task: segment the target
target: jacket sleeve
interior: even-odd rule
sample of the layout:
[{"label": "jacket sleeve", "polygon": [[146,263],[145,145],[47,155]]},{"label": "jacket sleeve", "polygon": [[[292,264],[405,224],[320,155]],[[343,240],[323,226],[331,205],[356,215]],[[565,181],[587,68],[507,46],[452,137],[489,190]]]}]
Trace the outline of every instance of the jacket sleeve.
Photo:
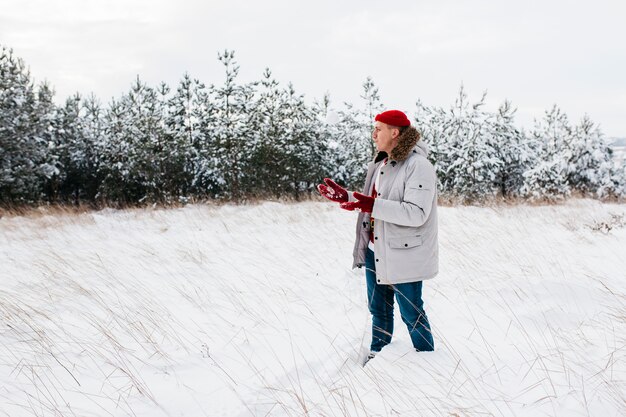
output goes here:
[{"label": "jacket sleeve", "polygon": [[422,225],[427,221],[433,206],[436,193],[436,176],[434,168],[430,162],[426,160],[420,159],[413,166],[408,168],[404,192],[401,201],[396,201],[378,198],[376,198],[373,208],[372,217],[388,222],[400,225],[418,227]]}]

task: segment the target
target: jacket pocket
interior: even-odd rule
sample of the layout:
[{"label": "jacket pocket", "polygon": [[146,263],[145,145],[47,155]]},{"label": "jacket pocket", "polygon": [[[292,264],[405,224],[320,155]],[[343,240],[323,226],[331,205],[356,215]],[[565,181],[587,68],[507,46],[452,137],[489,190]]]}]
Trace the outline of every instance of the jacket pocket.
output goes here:
[{"label": "jacket pocket", "polygon": [[422,236],[408,236],[406,237],[393,238],[389,239],[389,244],[390,248],[399,249],[410,248],[422,245]]}]

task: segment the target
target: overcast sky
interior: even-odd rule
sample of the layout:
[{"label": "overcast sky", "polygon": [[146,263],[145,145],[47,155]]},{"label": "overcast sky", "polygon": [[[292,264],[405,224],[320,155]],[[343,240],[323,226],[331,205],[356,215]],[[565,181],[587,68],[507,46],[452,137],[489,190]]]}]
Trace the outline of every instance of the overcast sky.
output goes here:
[{"label": "overcast sky", "polygon": [[518,108],[517,123],[525,127],[556,103],[576,122],[587,112],[608,136],[626,136],[626,0],[573,1],[569,0],[518,1],[474,0],[403,1],[337,0],[295,1],[272,0],[254,1],[230,0],[0,0],[0,43],[11,48],[27,62],[36,81],[47,80],[55,87],[59,103],[74,92],[94,93],[105,102],[127,91],[136,75],[153,86],[163,80],[174,87],[185,71],[209,85],[223,82],[223,69],[216,54],[226,48],[235,50],[242,82],[258,80],[267,66],[282,84],[290,82],[311,101],[328,91],[336,106],[345,100],[357,104],[364,80],[370,75],[379,87],[384,106],[413,112],[418,98],[426,104],[447,107],[453,103],[462,82],[471,98],[478,101],[483,91],[488,90],[488,107],[493,110],[507,98]]}]

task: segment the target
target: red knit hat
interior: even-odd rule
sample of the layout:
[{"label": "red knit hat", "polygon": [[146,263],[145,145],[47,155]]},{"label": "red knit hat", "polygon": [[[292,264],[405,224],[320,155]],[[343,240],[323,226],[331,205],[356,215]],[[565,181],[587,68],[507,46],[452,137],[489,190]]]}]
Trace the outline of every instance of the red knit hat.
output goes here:
[{"label": "red knit hat", "polygon": [[400,127],[409,126],[410,122],[406,115],[402,111],[396,110],[389,110],[379,114],[375,116],[375,121],[379,121],[392,126],[396,126]]}]

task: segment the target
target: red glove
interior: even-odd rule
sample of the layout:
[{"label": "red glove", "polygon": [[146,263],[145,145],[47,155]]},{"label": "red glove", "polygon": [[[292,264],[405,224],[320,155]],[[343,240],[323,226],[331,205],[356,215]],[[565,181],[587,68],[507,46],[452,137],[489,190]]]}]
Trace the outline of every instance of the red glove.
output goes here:
[{"label": "red glove", "polygon": [[353,202],[344,202],[339,205],[343,209],[353,211],[359,211],[368,213],[372,212],[375,200],[375,198],[370,196],[365,195],[358,192],[354,192],[354,197],[358,200]]},{"label": "red glove", "polygon": [[327,184],[320,184],[316,187],[322,196],[332,201],[337,202],[347,202],[349,199],[347,190],[343,188],[336,183],[330,178],[325,178],[324,181]]}]

